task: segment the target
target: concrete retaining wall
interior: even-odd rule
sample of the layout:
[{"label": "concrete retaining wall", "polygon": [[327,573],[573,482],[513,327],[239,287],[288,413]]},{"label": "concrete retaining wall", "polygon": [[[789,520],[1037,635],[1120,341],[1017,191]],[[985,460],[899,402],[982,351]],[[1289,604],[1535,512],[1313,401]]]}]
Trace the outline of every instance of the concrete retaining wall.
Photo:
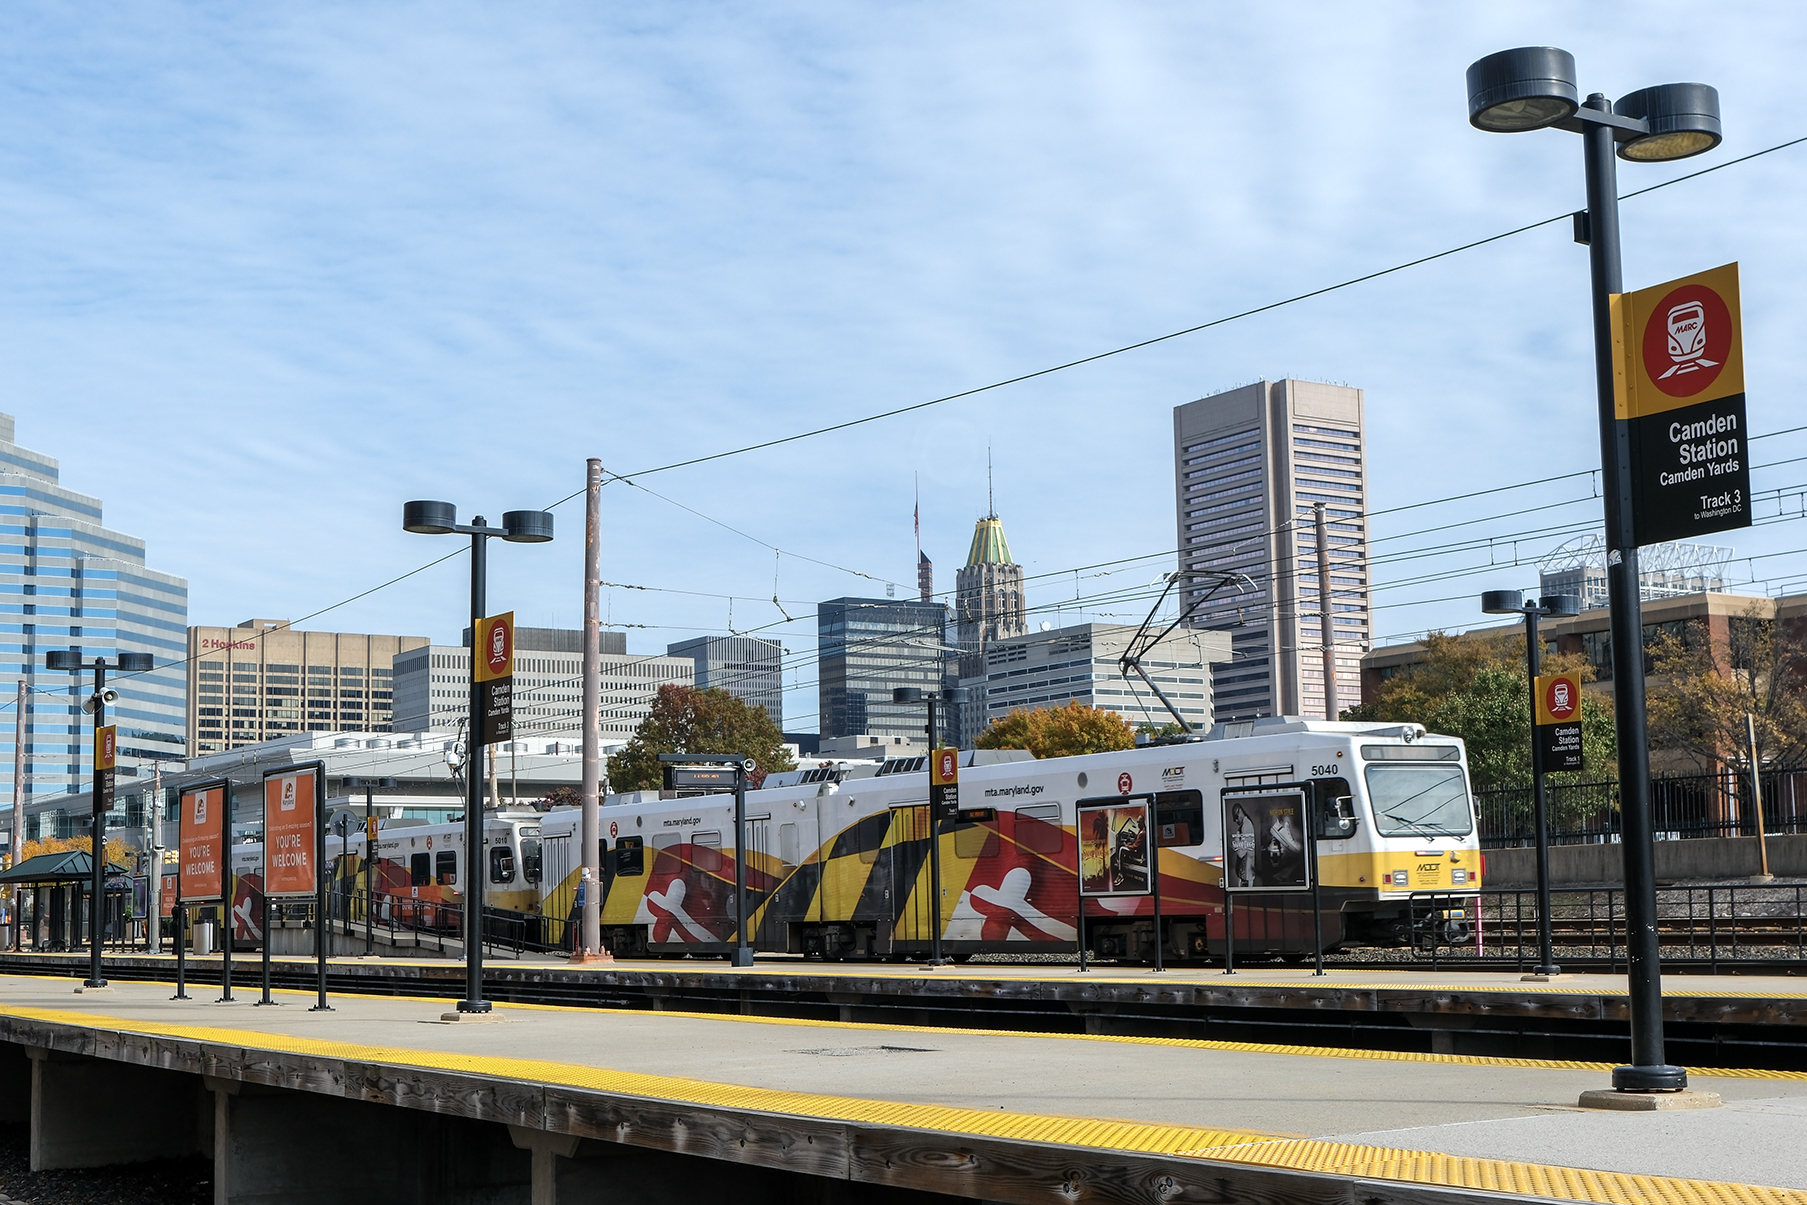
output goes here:
[{"label": "concrete retaining wall", "polygon": [[[1758,873],[1760,862],[1757,839],[1753,837],[1658,841],[1654,845],[1656,875],[1660,883],[1739,881]],[[1618,885],[1623,881],[1621,846],[1617,844],[1555,845],[1550,850],[1551,881],[1555,886],[1595,886]],[[1500,888],[1535,887],[1535,851],[1529,847],[1485,850],[1484,886]],[[1807,834],[1771,836],[1767,840],[1770,872],[1779,878],[1807,878]]]}]

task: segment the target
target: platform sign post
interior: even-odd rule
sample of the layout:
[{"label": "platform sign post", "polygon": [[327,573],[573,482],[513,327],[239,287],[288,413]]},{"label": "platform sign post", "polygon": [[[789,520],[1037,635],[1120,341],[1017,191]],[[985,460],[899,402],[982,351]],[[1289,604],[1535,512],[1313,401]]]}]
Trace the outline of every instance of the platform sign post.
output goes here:
[{"label": "platform sign post", "polygon": [[1632,535],[1638,546],[1690,538],[1751,525],[1750,473],[1738,269],[1736,262],[1652,287],[1610,297],[1615,416],[1628,425],[1633,511]]},{"label": "platform sign post", "polygon": [[479,696],[479,743],[487,745],[512,739],[512,692],[514,661],[513,612],[480,620],[473,645]]},{"label": "platform sign post", "polygon": [[[325,850],[324,804],[324,765],[319,762],[264,772],[264,892],[266,900],[313,897],[315,904],[315,929],[318,1003],[309,1011],[330,1011],[326,990],[327,959],[330,946],[327,911],[327,880],[323,870]],[[264,941],[266,961],[272,936],[266,926]]]},{"label": "platform sign post", "polygon": [[1106,801],[1082,801],[1077,805],[1078,893],[1082,918],[1087,898],[1153,896],[1155,971],[1164,971],[1164,946],[1158,882],[1158,848],[1155,840],[1152,796],[1124,796]]},{"label": "platform sign post", "polygon": [[[931,962],[938,966],[944,963],[942,944],[943,920],[941,877],[941,836],[944,822],[959,820],[959,750],[955,748],[931,749],[930,760],[929,852],[931,910]],[[934,706],[932,699],[929,704],[932,730]]]},{"label": "platform sign post", "polygon": [[185,999],[185,951],[189,904],[196,902],[208,902],[224,899],[229,859],[227,819],[231,788],[228,780],[217,780],[184,786],[178,794],[178,866],[175,910],[178,978],[176,999]]},{"label": "platform sign post", "polygon": [[103,814],[111,810],[115,796],[117,749],[117,727],[112,724],[94,729],[94,766],[96,777],[96,786],[94,806],[96,811]]}]

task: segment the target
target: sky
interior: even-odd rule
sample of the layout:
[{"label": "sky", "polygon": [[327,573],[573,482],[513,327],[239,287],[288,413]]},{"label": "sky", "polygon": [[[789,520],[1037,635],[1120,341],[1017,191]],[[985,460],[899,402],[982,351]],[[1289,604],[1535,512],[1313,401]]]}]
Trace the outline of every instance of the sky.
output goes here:
[{"label": "sky", "polygon": [[[757,630],[786,644],[786,728],[815,728],[814,602],[914,590],[916,498],[938,589],[950,590],[991,485],[1038,622],[1141,619],[1137,592],[1173,566],[1172,407],[1253,380],[1294,376],[1364,389],[1377,554],[1492,537],[1493,547],[1375,564],[1377,639],[1474,624],[1481,590],[1536,586],[1536,560],[1599,517],[1587,476],[1433,506],[1399,507],[1598,467],[1587,258],[1565,222],[1145,349],[815,438],[685,468],[648,470],[955,394],[1264,305],[1583,207],[1580,140],[1559,131],[1487,136],[1466,124],[1464,70],[1476,57],[1514,45],[1557,44],[1576,54],[1584,94],[1696,79],[1719,88],[1727,140],[1715,152],[1674,165],[1620,164],[1623,194],[1807,135],[1785,100],[1807,49],[1807,20],[1793,4],[1116,4],[1003,1],[983,4],[201,4],[7,5],[0,14],[0,409],[17,415],[18,442],[61,459],[64,485],[104,498],[108,525],[148,540],[150,565],[190,580],[190,624],[318,615],[298,627],[459,638],[469,597],[464,555],[366,594],[460,546],[399,530],[404,500],[440,497],[468,516],[559,504],[553,544],[492,544],[490,605],[532,625],[576,627],[581,616],[584,459],[628,478],[603,489],[605,617],[641,653],[696,634]],[[1805,144],[1623,202],[1625,283],[1639,288],[1733,260],[1741,264],[1752,433],[1797,427],[1803,377]],[[1721,535],[1743,591],[1801,590],[1807,459],[1807,432],[1754,443],[1758,528]]]}]

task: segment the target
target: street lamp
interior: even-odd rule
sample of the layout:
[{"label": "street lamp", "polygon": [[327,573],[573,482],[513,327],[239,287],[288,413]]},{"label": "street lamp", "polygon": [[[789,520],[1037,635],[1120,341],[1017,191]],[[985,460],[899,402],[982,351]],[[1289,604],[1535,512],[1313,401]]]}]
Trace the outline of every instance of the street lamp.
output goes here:
[{"label": "street lamp", "polygon": [[1469,119],[1476,128],[1491,132],[1514,132],[1552,127],[1583,135],[1587,210],[1576,217],[1576,238],[1590,248],[1598,414],[1601,441],[1611,639],[1621,668],[1614,676],[1626,904],[1628,984],[1632,1063],[1613,1069],[1612,1086],[1621,1091],[1680,1091],[1687,1087],[1686,1069],[1665,1063],[1664,1052],[1644,686],[1641,669],[1642,627],[1637,543],[1634,538],[1630,426],[1615,411],[1611,298],[1623,292],[1614,152],[1631,162],[1664,162],[1704,153],[1722,140],[1716,89],[1703,84],[1666,84],[1631,92],[1611,107],[1599,92],[1579,103],[1574,59],[1568,52],[1549,46],[1502,51],[1475,62],[1467,71]]},{"label": "street lamp", "polygon": [[[82,707],[93,719],[95,763],[93,769],[91,835],[92,890],[90,905],[90,974],[82,987],[89,990],[105,988],[107,983],[102,974],[102,942],[105,876],[105,809],[110,800],[110,777],[100,766],[100,733],[105,724],[105,706],[119,697],[117,691],[105,686],[106,672],[109,666],[105,658],[97,657],[86,665],[93,670],[93,691]],[[70,649],[46,652],[46,669],[79,673],[84,667],[81,650]],[[143,673],[153,669],[153,656],[143,653],[117,653],[111,668],[123,673]]]},{"label": "street lamp", "polygon": [[1525,623],[1527,668],[1530,706],[1531,749],[1538,904],[1539,960],[1531,973],[1542,980],[1561,973],[1554,961],[1550,894],[1547,816],[1543,744],[1537,731],[1538,697],[1537,677],[1539,673],[1541,646],[1537,628],[1539,618],[1575,616],[1580,613],[1580,598],[1568,594],[1526,600],[1518,590],[1484,592],[1481,603],[1483,612],[1490,615],[1522,614]]},{"label": "street lamp", "polygon": [[505,511],[502,528],[491,528],[480,514],[468,525],[457,524],[455,505],[440,501],[412,501],[404,504],[402,529],[415,534],[468,534],[471,538],[471,581],[470,604],[472,642],[468,734],[471,749],[467,767],[465,823],[465,903],[464,934],[467,968],[467,996],[456,1005],[460,1013],[488,1014],[492,1006],[482,997],[482,960],[483,838],[483,786],[485,747],[480,743],[481,685],[478,680],[477,634],[486,610],[486,547],[488,538],[499,537],[511,542],[538,543],[553,540],[553,515],[542,511]]},{"label": "street lamp", "polygon": [[[934,965],[944,965],[942,949],[942,916],[940,860],[941,811],[933,797],[929,803],[930,826],[929,846],[930,864],[930,889],[932,910],[931,949],[930,961]],[[970,701],[971,690],[963,686],[938,691],[909,687],[898,687],[893,689],[892,700],[894,704],[926,703],[927,709],[927,729],[929,755],[932,760],[937,746],[938,730],[936,708],[938,702],[958,705]]]}]

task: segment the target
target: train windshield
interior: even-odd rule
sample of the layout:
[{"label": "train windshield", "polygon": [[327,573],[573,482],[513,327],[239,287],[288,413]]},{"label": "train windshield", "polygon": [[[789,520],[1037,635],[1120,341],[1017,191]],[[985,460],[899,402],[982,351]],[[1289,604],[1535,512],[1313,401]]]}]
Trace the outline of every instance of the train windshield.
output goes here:
[{"label": "train windshield", "polygon": [[1473,817],[1463,770],[1459,764],[1373,764],[1366,768],[1366,783],[1378,830],[1384,836],[1440,835],[1461,836],[1472,831]]}]

